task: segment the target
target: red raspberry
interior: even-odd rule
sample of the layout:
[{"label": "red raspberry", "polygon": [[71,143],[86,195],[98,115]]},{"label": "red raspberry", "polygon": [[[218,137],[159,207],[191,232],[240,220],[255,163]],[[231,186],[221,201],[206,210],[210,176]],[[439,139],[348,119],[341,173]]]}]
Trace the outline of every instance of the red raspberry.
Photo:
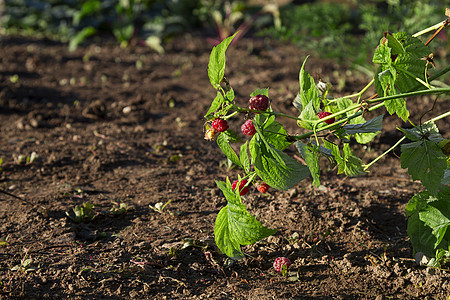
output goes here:
[{"label": "red raspberry", "polygon": [[256,132],[256,130],[252,122],[253,121],[249,119],[241,126],[241,130],[243,134],[249,136],[253,136]]},{"label": "red raspberry", "polygon": [[[330,112],[326,112],[322,111],[317,114],[320,119],[327,117],[328,116],[332,114]],[[332,118],[327,120],[326,119],[325,123],[330,124],[334,123],[335,122],[335,118]]]},{"label": "red raspberry", "polygon": [[265,111],[268,109],[269,105],[269,100],[267,96],[263,95],[258,95],[251,97],[249,100],[249,108],[253,110]]},{"label": "red raspberry", "polygon": [[[247,180],[245,179],[243,179],[240,184],[239,187],[240,195],[242,196],[248,193],[249,192],[249,188],[248,186],[244,188],[244,187],[247,183]],[[239,181],[237,180],[235,181],[234,181],[232,185],[232,188],[234,191]]]},{"label": "red raspberry", "polygon": [[257,189],[258,191],[264,194],[267,193],[268,189],[269,189],[269,185],[265,184],[267,183],[263,183],[259,185],[258,184]]},{"label": "red raspberry", "polygon": [[215,119],[212,123],[212,127],[214,128],[216,132],[223,132],[227,130],[229,128],[226,120],[220,119]]},{"label": "red raspberry", "polygon": [[282,266],[285,265],[286,265],[286,269],[287,267],[288,269],[291,264],[290,260],[288,258],[284,257],[279,257],[277,258],[276,258],[273,264],[274,269],[278,272],[281,273],[282,271]]}]

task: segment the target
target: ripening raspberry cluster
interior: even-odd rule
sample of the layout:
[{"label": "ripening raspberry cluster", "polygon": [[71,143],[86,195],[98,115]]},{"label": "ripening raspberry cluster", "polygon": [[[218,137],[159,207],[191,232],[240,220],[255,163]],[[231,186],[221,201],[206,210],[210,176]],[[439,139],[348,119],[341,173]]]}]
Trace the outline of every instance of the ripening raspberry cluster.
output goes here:
[{"label": "ripening raspberry cluster", "polygon": [[[219,133],[224,132],[229,128],[228,124],[226,120],[221,118],[217,118],[211,122],[212,128],[207,131],[205,135],[205,139],[209,140],[213,140]],[[249,98],[249,109],[254,110],[256,115],[262,111],[266,111],[269,107],[269,98],[264,95],[257,95]],[[242,133],[247,136],[252,136],[257,132],[251,119],[244,121],[241,127]]]},{"label": "ripening raspberry cluster", "polygon": [[[215,118],[211,123],[211,128],[207,131],[205,135],[205,139],[212,140],[221,133],[226,131],[230,128],[226,119],[220,118]],[[268,97],[264,95],[257,95],[249,98],[249,109],[253,110],[255,114],[258,114],[265,111],[269,108],[270,102]],[[246,136],[252,137],[257,132],[252,120],[253,119],[247,119],[241,126],[241,132]],[[235,190],[239,184],[238,188],[240,196],[246,195],[250,190],[247,179],[243,179],[239,182],[239,180],[234,181],[232,185],[233,190]],[[257,190],[264,194],[269,190],[269,186],[264,182],[257,185]]]}]

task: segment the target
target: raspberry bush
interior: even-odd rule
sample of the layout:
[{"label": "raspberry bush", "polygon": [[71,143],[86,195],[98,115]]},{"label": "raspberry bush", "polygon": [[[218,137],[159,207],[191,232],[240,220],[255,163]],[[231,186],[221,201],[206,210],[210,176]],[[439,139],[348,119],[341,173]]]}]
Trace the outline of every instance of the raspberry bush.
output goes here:
[{"label": "raspberry bush", "polygon": [[[225,76],[226,59],[225,52],[236,34],[223,40],[221,44],[212,49],[208,67],[208,74],[211,85],[218,92],[205,116],[208,124],[218,118],[225,120],[236,117],[243,122],[241,132],[250,138],[242,139],[234,127],[219,133],[212,134],[209,128],[204,137],[209,140],[217,138],[217,144],[228,159],[244,172],[232,186],[229,179],[215,182],[227,200],[227,205],[220,210],[216,219],[214,231],[216,244],[222,252],[231,258],[238,259],[244,256],[240,246],[252,244],[275,233],[275,229],[267,228],[248,212],[242,200],[243,192],[251,183],[264,182],[264,188],[256,187],[260,192],[267,192],[266,186],[281,190],[287,190],[311,175],[315,188],[320,185],[320,175],[319,157],[325,157],[340,175],[353,176],[364,175],[372,165],[407,139],[401,146],[401,167],[407,169],[413,180],[420,180],[425,189],[410,200],[406,208],[408,219],[408,232],[414,252],[420,252],[431,258],[430,264],[436,266],[450,257],[450,198],[450,140],[443,138],[434,122],[450,116],[450,110],[421,124],[413,124],[409,118],[406,99],[410,97],[432,94],[449,100],[450,88],[438,88],[432,85],[433,81],[450,71],[449,65],[430,72],[430,66],[434,64],[428,45],[437,33],[447,27],[450,21],[446,20],[414,35],[403,32],[394,33],[385,32],[374,52],[372,62],[379,66],[376,75],[360,92],[335,99],[330,95],[331,85],[320,80],[316,83],[314,79],[306,70],[307,57],[300,68],[299,77],[299,91],[292,104],[298,109],[298,115],[293,116],[273,111],[269,104],[269,88],[257,89],[251,94],[248,105],[241,107],[236,104],[234,91]],[[412,124],[413,128],[401,130],[405,136],[391,148],[369,163],[365,163],[351,150],[350,141],[355,141],[360,144],[367,144],[383,130],[383,110]],[[306,131],[300,135],[290,135],[278,120],[284,118],[296,119],[299,126]],[[306,165],[287,155],[284,149],[295,146]],[[424,44],[418,36],[435,30],[435,34]],[[365,117],[366,113],[380,111],[379,115],[368,121]],[[377,95],[367,96],[366,91],[374,84]],[[239,153],[235,151],[230,143],[240,143]],[[240,189],[236,188],[239,181]]]}]

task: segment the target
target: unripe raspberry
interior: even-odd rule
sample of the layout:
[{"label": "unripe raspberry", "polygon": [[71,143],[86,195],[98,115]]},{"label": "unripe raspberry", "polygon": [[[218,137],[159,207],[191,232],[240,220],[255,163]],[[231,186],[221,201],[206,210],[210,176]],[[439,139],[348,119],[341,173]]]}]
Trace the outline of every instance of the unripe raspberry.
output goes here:
[{"label": "unripe raspberry", "polygon": [[[322,111],[321,113],[320,111],[317,115],[320,119],[324,118],[332,114],[330,112],[326,112]],[[335,118],[332,118],[327,120],[326,119],[325,123],[330,124],[334,123],[335,122]]]},{"label": "unripe raspberry", "polygon": [[241,130],[243,134],[249,136],[253,136],[256,132],[256,130],[252,122],[253,121],[249,119],[241,126]]},{"label": "unripe raspberry", "polygon": [[[242,196],[248,193],[249,192],[249,188],[248,186],[244,188],[244,187],[247,183],[247,180],[245,179],[243,179],[240,184],[239,187],[240,195]],[[235,181],[234,181],[232,185],[232,189],[235,190],[237,185],[239,181],[237,180]]]},{"label": "unripe raspberry", "polygon": [[265,184],[267,183],[261,183],[263,184],[259,184],[257,187],[257,190],[262,193],[264,194],[267,193],[268,189],[269,189],[269,185]]},{"label": "unripe raspberry", "polygon": [[226,120],[220,119],[215,119],[212,123],[212,127],[214,128],[216,132],[223,132],[227,130],[228,129],[228,125]]},{"label": "unripe raspberry", "polygon": [[269,105],[269,100],[267,96],[263,95],[258,95],[251,97],[249,100],[249,108],[253,110],[265,111],[268,109]]},{"label": "unripe raspberry", "polygon": [[276,271],[281,273],[282,271],[282,266],[285,265],[286,265],[286,269],[287,267],[288,269],[291,264],[290,260],[288,258],[284,257],[279,257],[277,258],[276,258],[273,264],[273,266]]}]

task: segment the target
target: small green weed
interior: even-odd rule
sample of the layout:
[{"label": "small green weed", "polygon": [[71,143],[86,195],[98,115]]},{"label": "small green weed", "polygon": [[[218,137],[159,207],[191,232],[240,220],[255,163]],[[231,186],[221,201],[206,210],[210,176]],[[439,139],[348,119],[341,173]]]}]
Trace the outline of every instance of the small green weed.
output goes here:
[{"label": "small green weed", "polygon": [[[169,205],[172,200],[170,199],[164,204],[163,202],[159,202],[154,205],[154,206],[150,205],[148,206],[156,212],[163,213],[164,209]],[[169,214],[173,215],[173,213],[169,211],[168,210]]]},{"label": "small green weed", "polygon": [[28,252],[25,252],[25,254],[20,263],[11,268],[11,271],[28,272],[36,271],[38,268],[30,265],[34,262],[32,258],[30,256],[29,258]]},{"label": "small green weed", "polygon": [[8,246],[9,244],[8,240],[9,238],[9,234],[7,237],[3,239],[4,238],[0,238],[0,246]]},{"label": "small green weed", "polygon": [[73,210],[73,214],[66,212],[66,215],[73,221],[77,223],[85,222],[89,222],[93,220],[95,218],[96,214],[94,210],[94,205],[88,202],[86,202],[81,205],[82,206],[76,205]]},{"label": "small green weed", "polygon": [[11,76],[10,77],[10,82],[13,83],[18,83],[19,79],[19,75],[15,74]]},{"label": "small green weed", "polygon": [[36,152],[32,152],[29,156],[20,154],[20,155],[14,157],[14,160],[17,165],[27,165],[31,164],[39,158],[39,157]]},{"label": "small green weed", "polygon": [[110,210],[110,212],[113,216],[117,216],[125,214],[130,208],[127,204],[122,202],[120,204],[116,202]]}]

